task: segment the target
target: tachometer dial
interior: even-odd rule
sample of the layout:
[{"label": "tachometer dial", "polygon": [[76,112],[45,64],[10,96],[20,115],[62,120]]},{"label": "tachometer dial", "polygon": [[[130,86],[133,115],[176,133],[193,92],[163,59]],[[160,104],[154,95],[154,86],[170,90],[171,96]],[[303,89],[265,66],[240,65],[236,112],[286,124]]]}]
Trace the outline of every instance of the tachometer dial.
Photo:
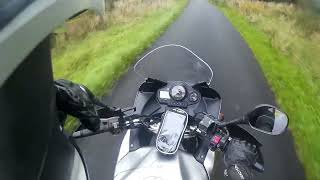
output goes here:
[{"label": "tachometer dial", "polygon": [[185,98],[187,92],[186,91],[185,87],[181,86],[182,85],[178,85],[173,87],[172,87],[170,91],[170,96],[175,100],[179,100],[177,101],[184,99],[184,96]]},{"label": "tachometer dial", "polygon": [[196,92],[192,92],[189,96],[189,100],[192,102],[194,102],[198,101],[198,94]]}]

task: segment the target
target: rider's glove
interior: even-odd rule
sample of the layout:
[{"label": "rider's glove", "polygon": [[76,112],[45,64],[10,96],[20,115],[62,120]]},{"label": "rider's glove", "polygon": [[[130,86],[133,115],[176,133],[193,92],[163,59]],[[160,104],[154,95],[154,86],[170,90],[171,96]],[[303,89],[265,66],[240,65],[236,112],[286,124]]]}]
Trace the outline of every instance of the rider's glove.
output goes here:
[{"label": "rider's glove", "polygon": [[238,139],[232,139],[229,144],[224,154],[224,162],[227,168],[225,171],[225,176],[232,180],[252,180],[254,176],[254,172],[253,171],[252,166],[256,163],[258,155],[256,148],[256,146],[249,143],[245,141],[242,141]]},{"label": "rider's glove", "polygon": [[62,80],[56,80],[54,83],[56,90],[56,101],[57,107],[60,113],[66,113],[78,118],[85,127],[92,131],[97,131],[100,127],[100,119],[95,109],[95,105],[98,101],[93,94],[89,89],[82,85],[76,84],[70,81],[61,79]]}]

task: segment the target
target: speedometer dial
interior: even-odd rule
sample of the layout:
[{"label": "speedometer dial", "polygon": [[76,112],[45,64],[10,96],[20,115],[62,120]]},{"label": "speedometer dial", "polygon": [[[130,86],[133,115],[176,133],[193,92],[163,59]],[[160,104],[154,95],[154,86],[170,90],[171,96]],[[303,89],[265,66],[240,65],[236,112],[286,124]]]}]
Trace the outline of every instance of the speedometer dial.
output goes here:
[{"label": "speedometer dial", "polygon": [[178,85],[173,87],[172,87],[170,91],[170,95],[174,100],[178,100],[178,101],[183,99],[186,95],[186,91],[185,87],[181,86],[182,85]]}]

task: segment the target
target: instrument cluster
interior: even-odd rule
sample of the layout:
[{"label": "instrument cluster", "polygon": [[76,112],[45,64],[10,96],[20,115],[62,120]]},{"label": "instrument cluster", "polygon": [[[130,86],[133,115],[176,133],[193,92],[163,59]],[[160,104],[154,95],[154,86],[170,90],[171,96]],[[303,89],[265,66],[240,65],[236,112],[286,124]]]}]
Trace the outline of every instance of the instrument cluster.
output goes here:
[{"label": "instrument cluster", "polygon": [[163,104],[174,107],[186,108],[190,105],[198,103],[200,101],[201,97],[200,93],[194,89],[189,85],[185,83],[179,82],[169,82],[167,86],[158,90],[157,94],[157,98],[160,103]]}]

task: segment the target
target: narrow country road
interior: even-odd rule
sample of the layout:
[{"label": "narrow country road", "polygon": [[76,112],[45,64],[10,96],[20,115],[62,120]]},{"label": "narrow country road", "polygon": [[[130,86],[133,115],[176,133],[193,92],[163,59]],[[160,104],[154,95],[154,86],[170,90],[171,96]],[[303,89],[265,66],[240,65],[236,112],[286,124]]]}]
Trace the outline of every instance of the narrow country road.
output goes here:
[{"label": "narrow country road", "polygon": [[[275,104],[275,99],[260,68],[251,51],[240,35],[232,26],[225,16],[206,0],[190,0],[189,4],[186,8],[181,16],[169,28],[163,35],[149,50],[164,44],[180,44],[187,47],[192,50],[207,62],[213,69],[215,74],[212,85],[221,95],[223,100],[222,109],[226,119],[230,119],[241,115],[250,110],[257,105],[263,103]],[[289,132],[283,135],[277,137],[263,135],[255,132],[251,132],[264,144],[262,151],[264,155],[265,163],[265,173],[256,178],[260,180],[304,180],[304,171],[295,153],[293,140]],[[93,180],[107,180],[112,179],[115,163],[117,158],[117,154],[123,135],[114,137],[109,134],[103,134],[83,139],[78,141],[88,163],[90,175]],[[110,95],[103,100],[113,106],[123,107],[132,106],[138,86],[142,81],[131,69],[117,84]],[[219,180],[223,179],[223,164],[218,157],[216,164],[213,178]],[[169,76],[171,72],[167,72],[163,70]]]}]

